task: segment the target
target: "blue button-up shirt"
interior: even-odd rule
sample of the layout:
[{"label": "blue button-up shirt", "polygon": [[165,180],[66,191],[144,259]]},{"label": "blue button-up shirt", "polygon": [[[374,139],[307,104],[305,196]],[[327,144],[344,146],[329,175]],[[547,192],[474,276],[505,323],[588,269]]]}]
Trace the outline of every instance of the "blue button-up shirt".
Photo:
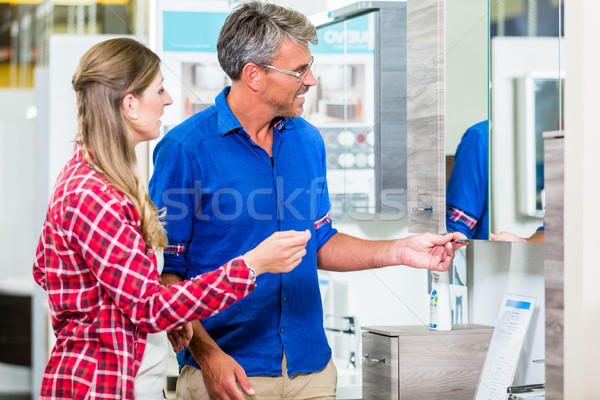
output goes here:
[{"label": "blue button-up shirt", "polygon": [[[169,245],[165,250],[164,272],[172,273],[186,279],[214,269],[231,259],[250,250],[276,231],[309,229],[312,235],[307,245],[307,253],[300,264],[292,272],[284,274],[262,274],[257,279],[257,287],[250,295],[218,314],[202,321],[205,328],[220,347],[243,367],[248,375],[280,375],[282,350],[286,354],[289,376],[301,372],[314,372],[324,368],[332,355],[323,330],[322,306],[317,273],[317,250],[336,233],[329,218],[330,204],[326,180],[326,160],[323,140],[318,130],[302,118],[277,120],[273,127],[272,161],[266,151],[252,141],[228,106],[226,97],[229,92],[227,88],[217,96],[215,105],[193,116],[172,130],[160,141],[154,152],[154,173],[150,183],[150,194],[159,209],[165,208]],[[177,355],[179,363],[199,367],[187,349]]]},{"label": "blue button-up shirt", "polygon": [[[488,166],[489,162],[488,151],[488,121],[482,121],[468,128],[457,148],[454,164],[446,192],[446,203],[449,207],[446,221],[447,229],[452,232],[461,232],[469,238],[489,240],[488,189]],[[475,225],[471,226],[474,221]]]}]

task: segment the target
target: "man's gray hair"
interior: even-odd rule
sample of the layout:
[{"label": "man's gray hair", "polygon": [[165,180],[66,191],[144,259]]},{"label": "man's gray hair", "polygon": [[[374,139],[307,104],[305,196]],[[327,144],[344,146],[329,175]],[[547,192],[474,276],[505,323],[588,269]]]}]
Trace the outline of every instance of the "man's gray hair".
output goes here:
[{"label": "man's gray hair", "polygon": [[306,16],[294,10],[271,4],[258,1],[251,1],[241,5],[228,16],[220,32],[217,45],[219,63],[227,75],[234,81],[239,80],[244,66],[249,62],[266,65],[272,62],[285,38],[289,38],[294,44],[302,46],[308,43],[316,44],[318,41],[316,29]]}]

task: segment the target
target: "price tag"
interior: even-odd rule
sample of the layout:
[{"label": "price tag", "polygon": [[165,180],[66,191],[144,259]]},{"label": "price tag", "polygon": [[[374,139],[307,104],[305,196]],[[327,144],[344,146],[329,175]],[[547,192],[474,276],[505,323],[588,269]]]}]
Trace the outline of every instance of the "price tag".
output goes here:
[{"label": "price tag", "polygon": [[512,383],[518,362],[521,349],[534,310],[535,298],[506,294],[504,298],[484,364],[474,400],[505,400],[507,389]]}]

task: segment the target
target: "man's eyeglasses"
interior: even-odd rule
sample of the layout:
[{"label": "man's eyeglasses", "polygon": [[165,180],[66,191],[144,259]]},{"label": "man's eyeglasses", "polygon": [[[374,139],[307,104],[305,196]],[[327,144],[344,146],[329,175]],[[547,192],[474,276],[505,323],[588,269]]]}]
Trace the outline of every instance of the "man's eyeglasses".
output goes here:
[{"label": "man's eyeglasses", "polygon": [[257,64],[257,65],[275,70],[280,72],[297,78],[297,82],[302,82],[309,71],[310,70],[314,60],[314,56],[311,56],[311,60],[306,68],[299,72],[284,69],[264,64]]}]

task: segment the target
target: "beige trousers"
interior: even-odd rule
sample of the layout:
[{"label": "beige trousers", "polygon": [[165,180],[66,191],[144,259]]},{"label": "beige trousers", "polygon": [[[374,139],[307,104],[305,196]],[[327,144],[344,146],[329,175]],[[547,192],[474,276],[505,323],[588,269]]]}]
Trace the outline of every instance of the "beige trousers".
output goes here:
[{"label": "beige trousers", "polygon": [[[326,400],[336,400],[337,370],[331,359],[323,370],[313,373],[299,373],[291,377],[287,375],[287,362],[284,354],[282,358],[282,376],[250,376],[249,379],[256,393],[253,397],[243,394],[246,400],[278,400],[282,399],[297,400],[307,400],[311,399]],[[177,382],[176,395],[178,400],[209,400],[210,398],[205,387],[201,370],[186,364],[182,369]]]}]

